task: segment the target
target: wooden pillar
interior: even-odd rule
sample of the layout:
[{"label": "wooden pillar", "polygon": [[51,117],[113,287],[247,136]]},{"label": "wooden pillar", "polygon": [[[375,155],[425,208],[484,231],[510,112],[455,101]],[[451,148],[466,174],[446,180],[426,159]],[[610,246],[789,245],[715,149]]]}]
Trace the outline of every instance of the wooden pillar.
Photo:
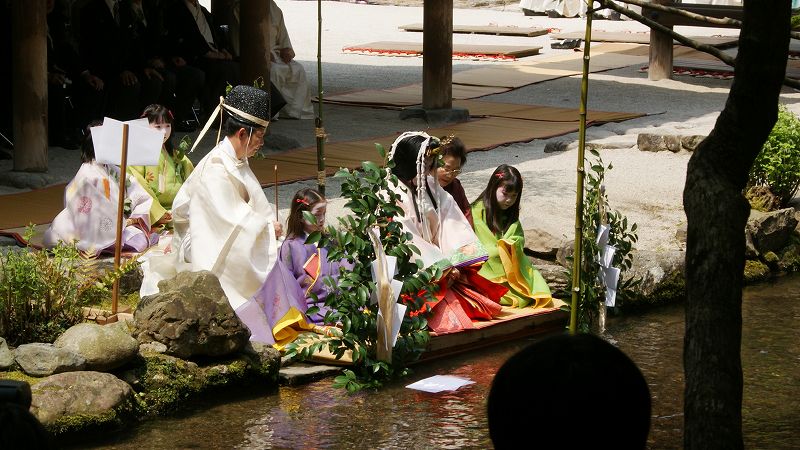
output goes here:
[{"label": "wooden pillar", "polygon": [[47,60],[46,37],[46,0],[35,0],[33,1],[12,1],[12,43],[13,49],[12,88],[14,144],[14,171],[46,172],[48,168],[47,101]]},{"label": "wooden pillar", "polygon": [[240,45],[241,83],[252,85],[255,80],[262,76],[264,83],[264,88],[268,90],[270,85],[269,76],[269,50],[268,45],[270,39],[269,32],[269,0],[240,0]]},{"label": "wooden pillar", "polygon": [[[649,79],[655,81],[665,79],[671,79],[673,72],[673,40],[670,36],[651,28],[650,33],[649,68],[648,73]],[[653,3],[662,4],[670,3],[672,0],[652,0]],[[668,28],[672,29],[672,25]]]},{"label": "wooden pillar", "polygon": [[423,77],[422,106],[424,110],[441,109],[452,109],[452,40],[453,0],[426,0],[424,4],[423,39]]}]

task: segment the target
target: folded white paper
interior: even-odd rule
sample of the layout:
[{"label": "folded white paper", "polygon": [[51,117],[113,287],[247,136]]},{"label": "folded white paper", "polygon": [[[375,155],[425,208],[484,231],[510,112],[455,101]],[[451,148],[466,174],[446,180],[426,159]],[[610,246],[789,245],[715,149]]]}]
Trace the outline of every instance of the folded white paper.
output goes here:
[{"label": "folded white paper", "polygon": [[90,128],[97,162],[117,165],[121,165],[122,144],[123,124],[128,123],[128,142],[127,165],[157,165],[165,132],[149,127],[145,118],[127,122],[123,122],[107,117],[103,120],[103,125]]},{"label": "folded white paper", "polygon": [[605,224],[601,224],[598,228],[597,235],[596,244],[597,242],[598,247],[602,249],[608,243],[610,230],[610,226]]},{"label": "folded white paper", "polygon": [[431,393],[436,393],[444,391],[454,391],[465,385],[474,384],[475,382],[471,380],[459,377],[447,375],[437,375],[416,382],[406,386],[408,388]]}]

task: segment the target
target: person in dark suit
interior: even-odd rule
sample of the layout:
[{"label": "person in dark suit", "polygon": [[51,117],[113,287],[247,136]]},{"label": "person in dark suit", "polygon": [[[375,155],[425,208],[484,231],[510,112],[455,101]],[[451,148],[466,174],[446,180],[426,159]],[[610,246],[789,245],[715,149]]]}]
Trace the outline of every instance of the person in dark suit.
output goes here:
[{"label": "person in dark suit", "polygon": [[127,120],[137,117],[144,106],[157,101],[162,89],[163,77],[154,69],[143,64],[144,43],[134,32],[134,23],[132,9],[124,5],[121,0],[89,0],[80,11],[80,24],[79,53],[84,64],[92,74],[102,81],[102,89],[107,91],[107,102],[103,114],[122,120]]},{"label": "person in dark suit", "polygon": [[233,86],[238,84],[240,76],[239,63],[235,61],[224,43],[224,39],[219,33],[210,13],[195,0],[177,0],[166,7],[164,24],[167,31],[167,40],[170,44],[170,61],[175,68],[191,66],[201,69],[205,74],[205,85],[200,99],[205,115],[210,114],[219,102],[219,97],[225,95],[225,89],[228,84]]},{"label": "person in dark suit", "polygon": [[170,64],[165,51],[167,38],[164,23],[164,14],[165,4],[169,0],[125,0],[126,6],[131,10],[133,21],[131,30],[135,40],[140,43],[136,55],[139,59],[142,66],[155,70],[163,80],[162,88],[159,103],[165,106],[172,111],[175,117],[174,127],[175,131],[193,131],[195,127],[191,122],[194,118],[192,107],[195,100],[200,94],[205,82],[205,75],[203,71],[193,66],[185,65],[178,67]]}]

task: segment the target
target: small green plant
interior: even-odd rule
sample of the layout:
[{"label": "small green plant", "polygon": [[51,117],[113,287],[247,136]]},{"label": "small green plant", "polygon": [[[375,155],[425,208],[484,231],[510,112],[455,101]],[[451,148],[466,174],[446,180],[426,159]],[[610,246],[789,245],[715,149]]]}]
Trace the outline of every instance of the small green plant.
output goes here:
[{"label": "small green plant", "polygon": [[[339,227],[328,226],[324,233],[317,232],[310,234],[306,242],[328,247],[328,258],[335,260],[346,259],[352,266],[352,270],[342,270],[336,281],[329,277],[323,281],[333,292],[326,299],[326,305],[332,309],[324,317],[325,324],[340,325],[341,332],[332,336],[304,335],[286,347],[287,355],[304,359],[325,347],[338,358],[347,353],[352,353],[353,367],[335,380],[334,385],[352,392],[363,388],[380,386],[383,380],[408,374],[407,364],[417,359],[425,349],[429,340],[427,327],[425,302],[431,300],[437,288],[435,282],[441,274],[437,268],[423,269],[413,256],[420,251],[410,243],[411,236],[394,218],[403,215],[403,211],[398,205],[398,196],[389,187],[398,184],[397,177],[389,175],[387,167],[380,167],[372,162],[363,162],[360,171],[341,169],[334,176],[342,180],[342,195],[349,200],[346,204],[353,214],[339,219]],[[377,287],[371,276],[371,263],[375,258],[375,251],[367,235],[367,229],[379,228],[380,239],[387,255],[397,257],[397,272],[394,278],[403,282],[400,300],[407,308],[396,344],[393,348],[391,365],[376,358],[378,304],[371,304],[370,295]],[[376,144],[379,154],[385,158],[383,146]],[[314,222],[314,217],[307,213],[306,220]],[[309,308],[309,314],[315,313],[317,308]]]},{"label": "small green plant", "polygon": [[[135,259],[129,260],[116,271],[99,272],[94,257],[83,256],[74,244],[60,243],[50,250],[38,250],[31,247],[20,250],[8,250],[0,255],[0,333],[12,346],[32,342],[52,342],[66,329],[82,321],[83,317],[82,307],[96,302],[108,293],[108,286],[136,265]],[[26,241],[30,241],[35,229],[30,225],[25,234]]]},{"label": "small green plant", "polygon": [[800,119],[783,105],[779,105],[778,119],[766,142],[754,162],[750,171],[748,183],[748,190],[757,187],[767,187],[770,193],[779,199],[780,207],[785,207],[797,192],[800,185]]},{"label": "small green plant", "polygon": [[[611,265],[620,269],[620,275],[617,291],[616,302],[621,303],[628,299],[630,290],[640,283],[640,279],[623,277],[624,273],[631,268],[633,244],[638,240],[636,223],[629,224],[627,218],[619,212],[609,208],[607,196],[602,188],[606,171],[613,168],[612,164],[605,166],[598,152],[592,148],[591,153],[597,159],[592,162],[587,160],[587,166],[591,169],[587,172],[584,184],[585,193],[583,213],[582,246],[583,252],[581,266],[580,295],[577,314],[578,320],[577,327],[580,332],[590,332],[597,320],[601,304],[605,299],[606,290],[600,279],[601,268],[598,256],[601,252],[597,242],[597,235],[600,224],[606,224],[610,227],[608,244],[617,248]],[[571,291],[573,269],[571,265],[568,270],[569,290]]]}]

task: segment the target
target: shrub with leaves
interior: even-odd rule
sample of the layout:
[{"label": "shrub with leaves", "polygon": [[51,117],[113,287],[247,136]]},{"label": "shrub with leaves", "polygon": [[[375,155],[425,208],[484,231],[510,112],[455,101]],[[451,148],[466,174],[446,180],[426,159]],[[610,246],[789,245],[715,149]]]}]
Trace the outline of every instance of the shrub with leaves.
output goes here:
[{"label": "shrub with leaves", "polygon": [[[638,238],[636,233],[637,225],[633,223],[629,225],[627,218],[619,212],[609,208],[607,196],[602,188],[606,171],[613,168],[612,164],[605,166],[598,152],[592,149],[590,153],[596,157],[595,161],[586,160],[586,166],[591,169],[587,172],[584,184],[585,191],[583,213],[582,245],[583,255],[580,278],[580,296],[578,305],[577,326],[580,332],[589,332],[597,322],[600,307],[605,300],[606,289],[600,278],[601,268],[598,255],[602,252],[597,243],[598,229],[602,223],[610,226],[608,244],[617,248],[611,265],[620,269],[620,277],[617,289],[616,301],[623,304],[631,289],[640,283],[641,279],[627,278],[622,275],[632,267],[632,248]],[[572,289],[573,265],[568,269],[569,291]]]},{"label": "shrub with leaves", "polygon": [[747,190],[751,191],[756,187],[767,187],[772,194],[779,199],[780,207],[785,207],[797,192],[800,185],[800,119],[783,105],[779,105],[777,121],[762,149],[755,159],[750,171]]},{"label": "shrub with leaves", "polygon": [[[411,236],[395,218],[404,214],[398,204],[398,196],[389,188],[398,184],[397,177],[388,175],[387,167],[380,167],[372,162],[363,162],[360,171],[341,169],[334,176],[342,180],[342,196],[348,199],[346,205],[353,213],[339,219],[338,227],[328,226],[324,233],[316,232],[308,236],[307,243],[315,243],[328,248],[328,258],[332,260],[345,259],[353,265],[352,270],[342,270],[337,281],[329,277],[323,281],[332,291],[324,303],[332,309],[324,317],[325,324],[340,326],[341,333],[327,337],[305,334],[286,347],[287,355],[305,359],[319,349],[326,348],[337,357],[352,353],[353,367],[335,380],[335,386],[354,391],[368,386],[377,387],[383,380],[407,374],[406,364],[417,359],[425,349],[429,340],[427,327],[425,302],[430,300],[437,287],[435,282],[441,274],[436,268],[425,269],[416,263],[415,253],[420,253],[410,242]],[[366,231],[377,226],[386,254],[397,258],[397,272],[394,278],[403,282],[400,301],[408,306],[393,353],[391,364],[378,360],[376,356],[378,304],[371,304],[370,295],[377,287],[371,276],[371,264],[375,257],[375,252]],[[379,154],[385,158],[383,146],[376,144]],[[304,216],[310,223],[315,221],[314,216],[308,213]],[[309,308],[309,314],[315,313],[317,308]]]},{"label": "shrub with leaves", "polygon": [[[30,247],[23,249],[9,249],[0,255],[0,333],[12,346],[32,342],[52,342],[65,330],[83,320],[82,307],[94,303],[100,298],[108,294],[108,286],[136,265],[135,260],[130,260],[116,271],[99,272],[94,257],[83,256],[74,244],[60,243],[50,250],[38,250]],[[31,240],[33,228],[29,227],[25,235],[26,242]]]}]

